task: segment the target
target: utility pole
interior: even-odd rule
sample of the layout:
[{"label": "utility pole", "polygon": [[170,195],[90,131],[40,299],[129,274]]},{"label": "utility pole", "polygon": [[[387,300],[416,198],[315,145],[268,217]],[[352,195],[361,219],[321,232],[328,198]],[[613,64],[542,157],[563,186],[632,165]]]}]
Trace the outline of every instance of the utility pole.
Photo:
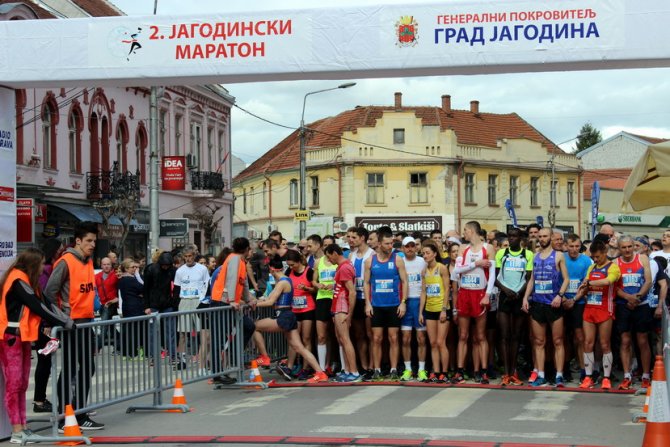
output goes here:
[{"label": "utility pole", "polygon": [[[149,256],[154,249],[158,248],[159,242],[159,214],[158,191],[158,139],[158,115],[157,108],[158,94],[157,87],[152,86],[150,93],[150,116],[149,120],[150,136],[150,148],[149,167],[150,183],[149,187],[150,193],[150,223],[149,246]],[[156,16],[158,0],[154,0],[154,7],[153,14]]]}]

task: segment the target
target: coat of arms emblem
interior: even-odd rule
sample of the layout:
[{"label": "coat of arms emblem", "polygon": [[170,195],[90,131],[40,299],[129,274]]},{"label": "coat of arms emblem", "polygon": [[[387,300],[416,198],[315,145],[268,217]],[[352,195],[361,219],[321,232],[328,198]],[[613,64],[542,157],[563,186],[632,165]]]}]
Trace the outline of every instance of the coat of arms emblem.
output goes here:
[{"label": "coat of arms emblem", "polygon": [[413,16],[402,16],[396,23],[396,30],[397,40],[396,45],[400,47],[410,47],[415,46],[418,42],[418,25]]}]

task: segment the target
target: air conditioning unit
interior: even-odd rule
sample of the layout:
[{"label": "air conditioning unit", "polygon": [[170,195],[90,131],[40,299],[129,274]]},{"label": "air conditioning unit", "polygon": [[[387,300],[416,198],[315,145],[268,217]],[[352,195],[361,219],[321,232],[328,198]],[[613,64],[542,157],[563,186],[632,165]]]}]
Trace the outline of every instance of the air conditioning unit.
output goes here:
[{"label": "air conditioning unit", "polygon": [[349,226],[346,222],[338,221],[333,223],[333,229],[334,233],[341,232],[345,232],[348,230]]},{"label": "air conditioning unit", "polygon": [[186,157],[186,164],[189,169],[197,168],[198,164],[197,156],[193,154],[187,154]]}]

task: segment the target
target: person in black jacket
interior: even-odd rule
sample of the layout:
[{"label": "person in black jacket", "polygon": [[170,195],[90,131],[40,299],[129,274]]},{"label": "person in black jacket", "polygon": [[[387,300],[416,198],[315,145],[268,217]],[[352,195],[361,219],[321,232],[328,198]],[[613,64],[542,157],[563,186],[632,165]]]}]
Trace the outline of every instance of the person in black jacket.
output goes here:
[{"label": "person in black jacket", "polygon": [[[175,276],[176,270],[173,265],[173,256],[168,252],[163,252],[158,257],[157,262],[148,265],[145,271],[144,280],[144,309],[145,314],[173,312],[177,311],[179,303],[179,299],[174,297],[173,290],[173,283]],[[163,345],[174,359],[176,355],[176,319],[165,320],[168,324],[164,334],[162,334],[164,342]],[[152,340],[153,332],[149,331],[149,346],[153,345]]]},{"label": "person in black jacket", "polygon": [[[143,286],[137,279],[136,274],[139,264],[133,258],[128,258],[123,260],[120,266],[122,272],[118,282],[118,289],[121,296],[122,310],[123,318],[127,318],[141,316],[145,315],[144,302],[143,296],[144,292]],[[135,357],[144,353],[144,344],[146,329],[146,321],[137,322],[127,323],[123,325],[123,356]],[[143,351],[138,351],[140,347]]]}]

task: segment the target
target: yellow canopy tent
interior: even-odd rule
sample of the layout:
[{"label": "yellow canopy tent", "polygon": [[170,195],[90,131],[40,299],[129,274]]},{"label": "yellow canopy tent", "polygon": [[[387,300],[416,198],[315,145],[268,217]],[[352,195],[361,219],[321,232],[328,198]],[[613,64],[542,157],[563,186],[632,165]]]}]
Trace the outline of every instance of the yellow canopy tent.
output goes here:
[{"label": "yellow canopy tent", "polygon": [[670,206],[670,140],[649,146],[632,171],[625,185],[623,203],[624,208],[629,205],[634,210],[639,211],[660,206]]}]

